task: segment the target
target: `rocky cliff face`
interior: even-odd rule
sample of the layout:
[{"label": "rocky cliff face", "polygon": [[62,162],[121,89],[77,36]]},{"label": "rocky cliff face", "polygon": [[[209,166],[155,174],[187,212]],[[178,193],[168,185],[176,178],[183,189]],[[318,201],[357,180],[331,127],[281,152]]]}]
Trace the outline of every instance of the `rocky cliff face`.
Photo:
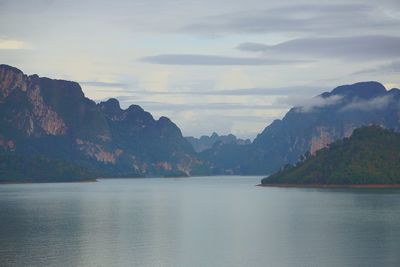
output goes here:
[{"label": "rocky cliff face", "polygon": [[[329,92],[324,93],[312,99],[304,106],[292,108],[282,120],[276,120],[259,134],[252,144],[243,148],[228,146],[219,147],[207,152],[203,153],[203,158],[209,161],[215,172],[231,172],[243,174],[267,174],[273,172],[287,164],[297,162],[300,156],[308,152],[313,154],[318,150],[339,139],[350,136],[354,129],[367,125],[377,125],[399,131],[400,127],[399,119],[400,103],[400,90],[394,89],[387,91],[382,84],[375,82],[363,82],[350,85],[340,86]],[[234,160],[225,161],[228,157]]]},{"label": "rocky cliff face", "polygon": [[3,108],[2,110],[5,116],[1,119],[7,119],[11,125],[21,131],[24,135],[29,136],[33,135],[37,136],[44,135],[62,135],[67,132],[67,128],[64,122],[60,117],[44,100],[42,96],[41,87],[36,76],[27,76],[17,69],[6,65],[0,65],[0,102]]},{"label": "rocky cliff face", "polygon": [[15,90],[27,91],[27,76],[25,75],[19,70],[10,66],[4,65],[0,65],[0,101],[2,102]]},{"label": "rocky cliff face", "polygon": [[195,152],[183,137],[178,127],[167,118],[162,117],[157,121],[150,114],[137,105],[132,105],[127,110],[121,109],[117,100],[113,99],[97,104],[93,101],[85,97],[79,85],[74,82],[39,77],[35,75],[28,76],[18,69],[5,65],[0,65],[0,152],[4,154],[35,155],[57,158],[87,167],[100,176],[138,176],[189,175],[202,168],[202,162],[196,158]]}]

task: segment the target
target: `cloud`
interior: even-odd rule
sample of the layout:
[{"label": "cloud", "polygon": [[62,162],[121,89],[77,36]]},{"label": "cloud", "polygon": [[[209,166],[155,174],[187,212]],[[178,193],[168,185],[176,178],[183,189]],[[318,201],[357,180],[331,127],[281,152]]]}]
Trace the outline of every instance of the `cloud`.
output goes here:
[{"label": "cloud", "polygon": [[[315,109],[322,108],[339,104],[344,103],[343,96],[337,95],[331,95],[333,96],[325,97],[317,96],[311,99],[307,100],[295,96],[291,97],[281,98],[276,102],[279,103],[291,105],[295,106],[295,111],[302,113],[309,113],[315,111]],[[344,112],[356,110],[367,111],[375,110],[379,110],[384,108],[388,106],[394,99],[390,96],[382,96],[367,100],[355,99],[348,103],[344,104],[344,106],[339,109],[340,112]]]},{"label": "cloud", "polygon": [[[252,110],[276,110],[278,109],[287,110],[288,106],[283,104],[278,103],[269,105],[251,104],[229,103],[200,103],[181,104],[150,101],[135,101],[135,104],[140,105],[144,107],[149,110],[156,111],[181,111],[216,110],[243,110],[247,109]],[[132,98],[126,97],[118,97],[122,104],[132,102]]]},{"label": "cloud", "polygon": [[337,37],[315,38],[303,38],[295,39],[274,45],[268,45],[257,43],[242,43],[237,48],[242,51],[251,52],[260,52],[266,55],[278,53],[284,55],[294,55],[302,57],[311,57],[315,58],[326,57],[348,59],[354,60],[392,58],[396,58],[400,57],[400,37],[397,36],[372,35],[368,36]]},{"label": "cloud", "polygon": [[253,96],[272,95],[270,96],[277,95],[296,95],[300,94],[313,95],[319,93],[323,91],[321,87],[307,86],[289,86],[291,87],[271,88],[256,88],[238,89],[224,90],[212,91],[208,91],[198,92],[199,94],[229,96],[248,96],[255,95]]},{"label": "cloud", "polygon": [[[338,95],[332,95],[334,96],[326,97],[317,96],[307,100],[305,100],[297,103],[298,105],[299,106],[295,107],[295,111],[301,113],[309,113],[314,111],[315,109],[322,108],[335,105],[340,103],[343,99],[343,97]],[[292,100],[294,99],[290,99],[288,100]]]},{"label": "cloud", "polygon": [[162,54],[160,55],[144,57],[140,59],[143,62],[154,64],[175,65],[209,65],[213,66],[236,65],[250,65],[254,66],[267,65],[276,65],[291,64],[311,62],[308,60],[296,60],[276,59],[260,57],[231,57],[227,56],[207,55],[185,54]]},{"label": "cloud", "polygon": [[363,74],[378,73],[386,74],[389,73],[396,73],[400,72],[400,61],[393,61],[393,62],[386,64],[385,64],[372,68],[365,69],[357,72],[354,72],[353,75]]},{"label": "cloud", "polygon": [[321,34],[343,32],[353,32],[355,29],[367,31],[373,29],[393,29],[394,32],[399,25],[399,21],[381,8],[363,4],[317,4],[313,5],[307,4],[295,5],[266,9],[254,9],[250,11],[235,12],[203,18],[196,23],[192,23],[184,27],[183,30],[190,33],[218,34],[237,33],[243,34],[254,33],[316,33]]},{"label": "cloud", "polygon": [[126,85],[128,84],[114,82],[110,82],[92,81],[81,81],[78,83],[85,86],[102,87],[117,87],[119,88],[128,86]]},{"label": "cloud", "polygon": [[383,97],[378,97],[368,100],[357,100],[353,101],[342,108],[341,109],[340,111],[344,111],[342,112],[356,110],[364,111],[379,110],[384,108],[388,106],[393,100],[394,99],[390,96],[381,96]]},{"label": "cloud", "polygon": [[9,50],[13,50],[28,49],[31,47],[26,43],[22,41],[9,39],[0,39],[0,49]]},{"label": "cloud", "polygon": [[237,46],[237,49],[242,51],[249,52],[267,52],[272,47],[269,45],[267,45],[259,43],[254,43],[249,42],[245,43],[242,43]]},{"label": "cloud", "polygon": [[197,96],[201,95],[202,96],[265,96],[296,95],[301,95],[305,98],[309,98],[309,97],[320,93],[326,91],[323,86],[288,86],[290,87],[266,88],[245,88],[237,89],[215,90],[196,90],[174,91],[160,91],[136,90],[132,91],[124,90],[103,90],[100,92],[106,93],[108,92],[121,95],[119,97],[131,97],[135,95],[150,95],[154,96],[159,95],[170,95]]}]

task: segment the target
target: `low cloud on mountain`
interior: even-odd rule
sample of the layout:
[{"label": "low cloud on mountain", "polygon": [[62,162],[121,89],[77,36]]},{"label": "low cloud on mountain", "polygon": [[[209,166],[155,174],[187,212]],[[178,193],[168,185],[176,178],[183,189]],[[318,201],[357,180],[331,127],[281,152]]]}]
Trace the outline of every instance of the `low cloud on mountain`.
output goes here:
[{"label": "low cloud on mountain", "polygon": [[377,110],[385,108],[393,101],[394,101],[392,97],[389,95],[384,95],[386,96],[377,97],[372,99],[366,100],[357,100],[357,99],[346,105],[339,111],[341,111],[345,112],[346,111],[358,110],[365,111]]},{"label": "low cloud on mountain", "polygon": [[334,96],[327,97],[317,96],[299,103],[297,107],[295,107],[296,112],[307,113],[312,112],[316,109],[318,108],[322,108],[335,105],[341,102],[343,98],[342,96],[338,95],[332,95]]}]

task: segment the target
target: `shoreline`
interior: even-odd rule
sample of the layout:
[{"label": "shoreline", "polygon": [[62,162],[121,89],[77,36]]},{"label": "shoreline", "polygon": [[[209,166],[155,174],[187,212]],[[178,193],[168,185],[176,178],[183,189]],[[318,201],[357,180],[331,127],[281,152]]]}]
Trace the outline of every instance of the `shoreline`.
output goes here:
[{"label": "shoreline", "polygon": [[269,187],[288,188],[313,188],[340,189],[353,188],[366,189],[391,189],[396,188],[400,189],[400,184],[355,184],[351,185],[331,184],[259,184],[255,186],[265,187]]},{"label": "shoreline", "polygon": [[98,182],[97,178],[93,178],[95,179],[90,179],[78,181],[4,181],[0,182],[0,185],[4,185],[21,184],[46,184],[44,183],[50,184],[69,183],[93,183]]}]

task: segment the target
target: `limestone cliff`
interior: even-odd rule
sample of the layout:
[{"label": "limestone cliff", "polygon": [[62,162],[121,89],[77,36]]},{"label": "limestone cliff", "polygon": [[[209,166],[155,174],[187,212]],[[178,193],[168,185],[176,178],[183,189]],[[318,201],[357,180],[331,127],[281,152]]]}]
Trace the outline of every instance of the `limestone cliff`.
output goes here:
[{"label": "limestone cliff", "polygon": [[16,68],[5,65],[0,65],[0,153],[20,155],[33,155],[59,159],[84,166],[99,176],[158,176],[191,175],[194,171],[203,169],[202,162],[196,158],[196,154],[188,142],[183,137],[178,127],[167,118],[162,117],[158,120],[154,119],[152,115],[136,105],[132,105],[127,109],[122,109],[115,98],[98,104],[84,96],[83,92],[78,83],[68,81],[43,78],[36,75],[26,75]]},{"label": "limestone cliff", "polygon": [[[26,135],[34,135],[38,136],[43,135],[62,135],[67,132],[67,128],[64,122],[60,117],[44,100],[42,96],[40,84],[38,84],[35,76],[27,76],[17,69],[6,65],[0,65],[0,103],[6,105],[12,103],[16,105],[7,109],[8,113],[8,120]],[[26,101],[25,105],[18,108],[18,104],[22,104],[21,101]]]},{"label": "limestone cliff", "polygon": [[286,165],[297,162],[301,156],[307,152],[314,154],[320,149],[337,140],[351,135],[356,128],[368,125],[377,125],[399,131],[400,127],[399,115],[400,109],[400,90],[396,89],[386,90],[384,86],[377,82],[362,82],[350,85],[340,86],[330,92],[326,92],[313,98],[309,102],[302,106],[292,108],[281,120],[276,120],[263,130],[250,145],[242,146],[237,146],[230,144],[218,146],[202,153],[202,158],[209,162],[215,173],[258,174],[268,174],[277,170]]}]

